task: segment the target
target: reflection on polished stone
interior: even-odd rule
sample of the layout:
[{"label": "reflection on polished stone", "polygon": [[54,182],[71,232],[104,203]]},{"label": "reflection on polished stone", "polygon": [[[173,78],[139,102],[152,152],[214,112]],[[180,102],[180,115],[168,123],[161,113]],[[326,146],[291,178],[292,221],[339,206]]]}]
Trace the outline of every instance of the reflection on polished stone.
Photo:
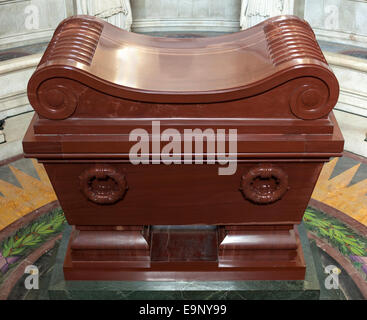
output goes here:
[{"label": "reflection on polished stone", "polygon": [[218,252],[217,251],[217,230],[216,226],[197,225],[189,226],[170,226],[152,226],[152,242],[154,245],[152,248],[151,257],[152,261],[217,261]]}]

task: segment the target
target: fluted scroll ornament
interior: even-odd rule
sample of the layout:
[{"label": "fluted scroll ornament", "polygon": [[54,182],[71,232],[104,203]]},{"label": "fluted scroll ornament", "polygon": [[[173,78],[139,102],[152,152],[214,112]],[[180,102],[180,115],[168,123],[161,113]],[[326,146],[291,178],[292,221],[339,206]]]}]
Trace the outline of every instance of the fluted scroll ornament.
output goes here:
[{"label": "fluted scroll ornament", "polygon": [[256,204],[269,204],[281,199],[288,189],[288,176],[281,168],[273,166],[272,164],[259,164],[259,165],[249,170],[249,172],[242,177],[241,184],[241,190],[246,199],[251,201]]},{"label": "fluted scroll ornament", "polygon": [[99,165],[96,165],[83,171],[83,173],[79,176],[80,184],[80,189],[86,198],[91,201],[98,204],[111,204],[115,203],[123,198],[125,193],[127,190],[127,183],[124,175],[112,166],[103,164]]}]

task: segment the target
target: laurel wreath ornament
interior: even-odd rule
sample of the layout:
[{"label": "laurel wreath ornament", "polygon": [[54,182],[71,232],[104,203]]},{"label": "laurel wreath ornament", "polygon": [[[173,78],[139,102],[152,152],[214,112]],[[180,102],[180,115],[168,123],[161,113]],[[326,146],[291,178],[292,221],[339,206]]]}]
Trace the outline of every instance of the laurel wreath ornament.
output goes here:
[{"label": "laurel wreath ornament", "polygon": [[58,208],[43,216],[26,227],[19,230],[13,235],[4,240],[0,245],[0,275],[4,274],[24,256],[38,247],[49,238],[61,232],[66,222],[63,212],[60,208]]},{"label": "laurel wreath ornament", "polygon": [[307,230],[313,233],[320,238],[324,239],[327,242],[333,247],[339,250],[342,254],[348,258],[356,269],[361,272],[363,277],[367,280],[367,239],[361,236],[352,229],[337,219],[331,217],[324,213],[308,207],[305,212],[303,219]]}]

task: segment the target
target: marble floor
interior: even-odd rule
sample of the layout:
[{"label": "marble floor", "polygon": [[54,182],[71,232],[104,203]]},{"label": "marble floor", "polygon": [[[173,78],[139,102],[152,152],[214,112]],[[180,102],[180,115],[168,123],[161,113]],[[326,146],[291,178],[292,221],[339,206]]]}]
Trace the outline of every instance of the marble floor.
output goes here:
[{"label": "marble floor", "polygon": [[364,225],[367,226],[367,163],[364,158],[353,157],[352,154],[347,154],[340,158],[335,158],[326,164],[324,166],[311,198],[316,200],[340,211]]},{"label": "marble floor", "polygon": [[57,199],[44,168],[33,159],[20,159],[0,167],[0,230],[3,229],[29,213]]}]

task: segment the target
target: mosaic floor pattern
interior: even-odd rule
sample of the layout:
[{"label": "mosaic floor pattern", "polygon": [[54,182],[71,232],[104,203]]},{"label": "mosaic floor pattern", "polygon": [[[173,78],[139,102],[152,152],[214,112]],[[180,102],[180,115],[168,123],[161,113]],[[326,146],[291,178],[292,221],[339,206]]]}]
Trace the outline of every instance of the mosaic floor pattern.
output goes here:
[{"label": "mosaic floor pattern", "polygon": [[0,230],[1,230],[27,214],[57,199],[45,170],[43,166],[33,159],[21,159],[0,167]]},{"label": "mosaic floor pattern", "polygon": [[312,199],[319,201],[337,209],[347,215],[361,223],[367,226],[367,163],[351,158],[347,156],[343,156],[342,158],[335,158],[326,164],[324,166],[312,195]]}]

